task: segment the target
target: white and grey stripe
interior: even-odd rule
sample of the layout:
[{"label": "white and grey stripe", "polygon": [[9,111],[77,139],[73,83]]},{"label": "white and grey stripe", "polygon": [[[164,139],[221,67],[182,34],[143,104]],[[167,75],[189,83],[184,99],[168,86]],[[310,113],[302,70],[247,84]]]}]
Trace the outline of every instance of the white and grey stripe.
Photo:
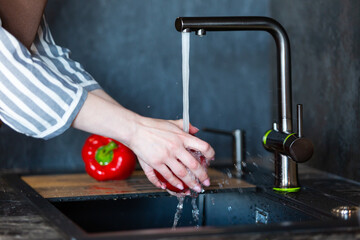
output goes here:
[{"label": "white and grey stripe", "polygon": [[100,88],[98,84],[83,68],[80,64],[70,59],[69,56],[70,51],[55,44],[48,27],[45,18],[43,18],[35,40],[29,52],[18,40],[3,28],[0,26],[0,117],[2,121],[15,130],[30,136],[47,139],[58,135],[65,131],[69,127],[79,111],[86,98],[88,91]]},{"label": "white and grey stripe", "polygon": [[35,52],[41,60],[48,64],[49,67],[55,72],[63,76],[67,76],[69,80],[83,87],[88,91],[99,88],[97,83],[90,74],[86,72],[82,66],[77,62],[69,58],[70,50],[56,45],[54,41],[48,26],[44,17],[38,30],[37,36],[32,47],[33,52]]}]

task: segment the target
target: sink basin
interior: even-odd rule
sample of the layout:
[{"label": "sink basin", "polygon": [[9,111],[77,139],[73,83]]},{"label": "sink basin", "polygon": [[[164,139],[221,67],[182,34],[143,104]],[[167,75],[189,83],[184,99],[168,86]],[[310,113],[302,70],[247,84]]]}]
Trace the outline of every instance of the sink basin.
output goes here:
[{"label": "sink basin", "polygon": [[[74,201],[59,201],[51,202],[54,206],[85,231],[90,233],[131,230],[162,228],[171,228],[174,220],[174,215],[178,201],[176,197],[166,195],[154,197],[142,197],[118,199]],[[286,203],[270,196],[266,193],[254,191],[239,192],[239,190],[234,191],[200,194],[196,201],[197,208],[199,209],[199,221],[194,220],[192,213],[191,197],[186,197],[181,217],[178,223],[178,227],[201,226],[226,226],[249,225],[255,225],[286,222],[300,222],[316,220],[316,217],[302,211],[286,205]]]},{"label": "sink basin", "polygon": [[[343,180],[322,178],[305,181],[301,191],[294,193],[281,194],[273,191],[271,187],[264,185],[249,185],[245,187],[217,188],[211,188],[199,195],[195,202],[199,212],[199,217],[196,221],[192,215],[191,197],[186,198],[183,210],[176,229],[172,229],[176,207],[178,203],[178,199],[162,191],[149,191],[146,185],[137,183],[144,191],[140,189],[131,193],[114,193],[110,182],[106,188],[98,190],[97,182],[92,185],[84,184],[82,189],[87,193],[100,190],[106,194],[84,195],[77,194],[61,197],[56,197],[62,190],[63,183],[57,187],[47,188],[51,197],[44,198],[29,185],[15,175],[9,175],[6,179],[15,188],[22,192],[56,228],[72,239],[142,239],[147,238],[190,237],[197,238],[201,236],[218,235],[245,234],[261,234],[299,232],[305,233],[359,230],[358,217],[344,220],[333,214],[332,210],[344,206],[358,206],[357,198],[352,197],[354,191],[360,189],[360,185]],[[75,182],[67,176],[65,184],[70,184],[70,190]],[[348,197],[347,193],[338,189],[352,189],[351,196]],[[138,178],[134,177],[134,182],[141,182]],[[330,186],[336,186],[336,191]],[[37,187],[38,192],[43,188]],[[59,183],[55,181],[55,185]]]}]

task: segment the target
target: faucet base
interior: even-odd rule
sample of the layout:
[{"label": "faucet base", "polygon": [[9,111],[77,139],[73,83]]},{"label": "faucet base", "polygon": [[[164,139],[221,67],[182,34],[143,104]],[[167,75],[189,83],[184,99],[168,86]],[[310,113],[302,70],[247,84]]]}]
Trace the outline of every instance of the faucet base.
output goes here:
[{"label": "faucet base", "polygon": [[279,192],[285,193],[296,192],[300,191],[301,187],[285,188],[278,188],[274,187],[273,190]]},{"label": "faucet base", "polygon": [[298,174],[297,163],[287,156],[279,153],[278,152],[274,152],[275,160],[275,179],[274,188],[279,189],[284,189],[284,191],[287,189],[295,189],[300,187],[300,184],[298,182]]}]

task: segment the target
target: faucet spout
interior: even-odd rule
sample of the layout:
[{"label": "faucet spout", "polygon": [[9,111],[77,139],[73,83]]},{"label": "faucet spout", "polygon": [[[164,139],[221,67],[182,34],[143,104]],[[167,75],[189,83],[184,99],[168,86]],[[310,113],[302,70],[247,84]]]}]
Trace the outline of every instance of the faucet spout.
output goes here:
[{"label": "faucet spout", "polygon": [[285,30],[278,22],[271,18],[265,17],[178,17],[175,22],[175,28],[180,32],[186,29],[187,32],[193,32],[224,31],[265,31],[270,33],[273,37],[275,41],[277,49],[278,97],[278,121],[279,129],[286,133],[292,133],[292,117],[291,82],[290,44],[289,39]]},{"label": "faucet spout", "polygon": [[[275,41],[277,49],[277,97],[278,101],[277,110],[277,121],[275,130],[280,132],[281,137],[275,137],[273,146],[264,146],[274,151],[275,155],[275,185],[274,189],[281,191],[297,191],[299,188],[297,177],[297,164],[290,156],[284,149],[285,142],[279,142],[282,137],[288,140],[287,136],[294,135],[292,127],[292,114],[291,77],[290,44],[289,39],[285,30],[278,22],[271,18],[265,17],[178,17],[175,22],[175,29],[180,32],[184,31],[189,32],[193,32],[202,35],[209,31],[265,31],[271,34]],[[301,159],[308,160],[308,156],[312,154],[311,144],[306,144],[307,148],[309,145],[310,153]],[[274,131],[269,138],[273,138]],[[265,136],[265,143],[268,136]],[[293,137],[295,142],[295,135]]]}]

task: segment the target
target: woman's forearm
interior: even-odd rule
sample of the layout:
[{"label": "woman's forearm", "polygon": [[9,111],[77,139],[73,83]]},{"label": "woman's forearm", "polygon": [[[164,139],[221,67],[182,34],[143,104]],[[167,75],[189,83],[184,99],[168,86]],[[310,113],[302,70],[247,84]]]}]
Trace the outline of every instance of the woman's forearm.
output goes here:
[{"label": "woman's forearm", "polygon": [[82,108],[73,122],[72,126],[77,129],[92,133],[101,135],[116,139],[126,145],[129,145],[130,138],[134,131],[135,123],[140,116],[135,113],[124,108],[104,92],[101,90],[96,90],[88,93],[88,96]]},{"label": "woman's forearm", "polygon": [[117,105],[121,105],[103,90],[101,89],[97,89],[92,91],[91,90],[91,94],[93,94],[97,96],[102,98],[107,101]]}]

